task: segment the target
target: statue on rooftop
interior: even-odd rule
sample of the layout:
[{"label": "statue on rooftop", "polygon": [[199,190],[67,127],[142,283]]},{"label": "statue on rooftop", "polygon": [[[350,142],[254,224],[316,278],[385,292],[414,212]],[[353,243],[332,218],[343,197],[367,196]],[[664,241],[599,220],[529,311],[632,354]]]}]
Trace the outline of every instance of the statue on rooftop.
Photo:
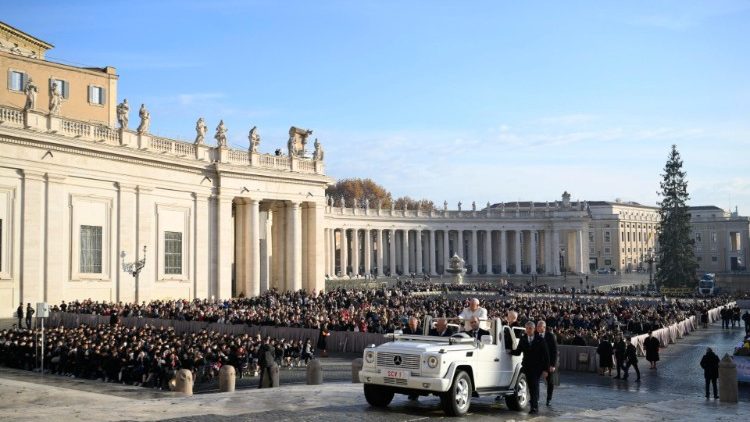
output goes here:
[{"label": "statue on rooftop", "polygon": [[472,211],[475,212],[476,212],[476,202],[474,201],[472,201]]},{"label": "statue on rooftop", "polygon": [[195,145],[203,145],[205,141],[205,135],[207,131],[207,127],[203,118],[204,117],[200,117],[197,121],[195,131],[196,129],[196,134]]},{"label": "statue on rooftop", "polygon": [[32,78],[30,76],[24,88],[24,92],[26,95],[26,101],[24,107],[24,111],[33,111],[36,106],[36,101],[38,90],[37,86],[33,82]]},{"label": "statue on rooftop", "polygon": [[149,128],[150,124],[150,114],[146,108],[145,109],[145,104],[142,104],[139,111],[139,116],[141,120],[139,127],[137,129],[138,134],[143,134],[148,133]]},{"label": "statue on rooftop", "polygon": [[118,104],[116,108],[117,119],[121,129],[127,129],[129,121],[129,114],[130,108],[126,98],[122,103]]},{"label": "statue on rooftop", "polygon": [[226,128],[222,119],[216,129],[215,138],[219,147],[227,147],[227,135],[228,129]]},{"label": "statue on rooftop", "polygon": [[458,211],[460,212],[462,209],[462,203],[460,200],[457,205],[458,205]]},{"label": "statue on rooftop", "polygon": [[260,142],[260,136],[258,133],[257,126],[253,126],[253,127],[250,131],[248,136],[249,142],[249,146],[250,152],[254,153],[258,153],[258,149]]},{"label": "statue on rooftop", "polygon": [[314,148],[313,159],[317,161],[322,161],[324,158],[324,153],[321,145],[317,138],[315,138],[314,144]]},{"label": "statue on rooftop", "polygon": [[61,92],[57,81],[54,81],[50,89],[50,98],[49,111],[51,115],[59,115],[60,113],[61,105],[63,100]]}]

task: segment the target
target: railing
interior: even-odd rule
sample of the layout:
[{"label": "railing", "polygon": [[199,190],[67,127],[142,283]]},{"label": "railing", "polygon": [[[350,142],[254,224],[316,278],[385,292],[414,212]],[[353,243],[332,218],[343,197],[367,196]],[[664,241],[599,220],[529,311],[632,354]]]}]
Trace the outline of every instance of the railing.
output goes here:
[{"label": "railing", "polygon": [[19,109],[8,108],[4,107],[0,107],[0,123],[4,123],[8,122],[20,125],[23,125],[23,112]]},{"label": "railing", "polygon": [[64,120],[64,118],[61,122],[62,131],[67,134],[77,137],[91,137],[92,133],[92,125],[87,123],[71,120]]},{"label": "railing", "polygon": [[336,206],[327,206],[325,211],[327,215],[361,216],[374,217],[378,218],[386,216],[387,217],[406,218],[410,219],[417,218],[442,219],[543,219],[549,218],[555,215],[557,211],[565,211],[569,217],[574,211],[577,215],[584,216],[588,214],[584,211],[572,209],[551,209],[548,211],[542,211],[536,210],[532,213],[527,210],[508,212],[507,210],[503,213],[499,211],[493,210],[488,214],[486,210],[477,211],[437,210],[428,211],[424,210],[416,211],[418,210],[383,209],[371,208],[366,210],[362,208],[343,208]]},{"label": "railing", "polygon": [[174,153],[179,156],[195,156],[195,145],[182,142],[174,142]]},{"label": "railing", "polygon": [[259,167],[266,168],[283,170],[287,170],[290,168],[289,159],[287,156],[279,156],[268,154],[262,154],[259,158]]},{"label": "railing", "polygon": [[298,169],[300,172],[307,173],[314,173],[315,171],[315,163],[314,161],[305,159],[302,159],[298,161],[299,165]]},{"label": "railing", "polygon": [[107,126],[100,125],[94,127],[94,137],[97,139],[102,140],[108,143],[116,145],[120,144],[120,139],[119,135],[117,131]]},{"label": "railing", "polygon": [[229,150],[228,155],[230,163],[244,165],[249,165],[249,159],[248,152],[239,150]]},{"label": "railing", "polygon": [[152,137],[151,142],[151,148],[155,150],[160,151],[167,153],[173,153],[173,147],[174,141],[166,138]]}]

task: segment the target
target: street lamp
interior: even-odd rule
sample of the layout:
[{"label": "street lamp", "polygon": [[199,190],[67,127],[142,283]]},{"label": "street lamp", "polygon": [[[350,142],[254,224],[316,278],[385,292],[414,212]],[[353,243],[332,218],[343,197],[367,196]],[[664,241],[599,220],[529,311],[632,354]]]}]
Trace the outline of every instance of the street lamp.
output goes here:
[{"label": "street lamp", "polygon": [[657,290],[653,280],[653,263],[655,259],[653,248],[648,248],[645,261],[648,263],[649,267],[649,287],[650,289],[653,285],[654,290]]},{"label": "street lamp", "polygon": [[138,302],[139,282],[139,274],[145,266],[146,262],[146,247],[144,244],[143,251],[143,259],[138,260],[136,255],[136,260],[133,262],[125,262],[125,260],[127,253],[123,250],[120,255],[122,262],[122,270],[132,275],[135,279],[135,299],[136,303]]}]

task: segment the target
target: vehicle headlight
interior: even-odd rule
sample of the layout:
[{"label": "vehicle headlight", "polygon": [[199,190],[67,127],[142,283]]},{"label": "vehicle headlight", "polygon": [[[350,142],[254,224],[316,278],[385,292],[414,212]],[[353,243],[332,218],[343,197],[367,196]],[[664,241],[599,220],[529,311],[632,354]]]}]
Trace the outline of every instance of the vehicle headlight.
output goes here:
[{"label": "vehicle headlight", "polygon": [[437,367],[439,363],[439,358],[436,356],[429,356],[427,359],[427,366],[433,369]]},{"label": "vehicle headlight", "polygon": [[375,353],[372,351],[367,351],[365,354],[365,359],[368,364],[372,364],[375,360]]}]

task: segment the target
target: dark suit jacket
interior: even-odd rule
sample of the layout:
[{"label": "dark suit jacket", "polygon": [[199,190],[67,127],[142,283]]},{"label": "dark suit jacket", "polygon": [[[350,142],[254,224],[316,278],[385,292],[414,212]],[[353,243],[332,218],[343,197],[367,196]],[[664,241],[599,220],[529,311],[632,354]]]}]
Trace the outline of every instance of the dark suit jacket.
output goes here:
[{"label": "dark suit jacket", "polygon": [[520,339],[518,347],[510,353],[517,356],[523,353],[522,365],[522,369],[528,376],[539,377],[543,371],[547,371],[550,366],[549,354],[545,340],[540,335],[536,334],[530,344],[528,340],[528,336],[524,335]]},{"label": "dark suit jacket", "polygon": [[403,334],[418,335],[422,335],[422,328],[418,326],[416,330],[411,330],[411,329],[407,324],[407,326],[403,328],[402,332]]},{"label": "dark suit jacket", "polygon": [[447,327],[445,331],[442,334],[438,332],[436,328],[434,328],[429,331],[429,335],[431,336],[448,337],[456,333],[449,327]]},{"label": "dark suit jacket", "polygon": [[259,366],[263,368],[267,367],[271,367],[275,362],[275,349],[273,345],[269,344],[262,344],[259,349]]},{"label": "dark suit jacket", "polygon": [[548,350],[550,366],[556,366],[558,353],[557,348],[557,341],[556,337],[553,333],[549,332],[545,332],[544,339]]},{"label": "dark suit jacket", "polygon": [[480,339],[484,335],[490,335],[490,332],[481,328],[479,328],[476,330],[466,331],[466,334],[476,339]]}]

